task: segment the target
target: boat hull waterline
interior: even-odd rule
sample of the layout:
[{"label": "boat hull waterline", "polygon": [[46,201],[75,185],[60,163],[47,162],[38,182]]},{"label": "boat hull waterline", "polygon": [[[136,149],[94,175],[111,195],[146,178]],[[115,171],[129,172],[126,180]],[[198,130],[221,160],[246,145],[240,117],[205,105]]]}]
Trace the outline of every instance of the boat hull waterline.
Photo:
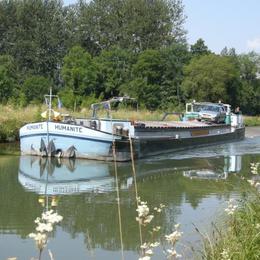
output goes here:
[{"label": "boat hull waterline", "polygon": [[[117,135],[113,131],[107,132],[101,127],[102,130],[85,126],[48,121],[43,122],[28,124],[24,126],[20,129],[20,143],[21,153],[25,155],[50,156],[69,158],[72,157],[108,161],[127,161],[131,160],[131,155],[130,142],[132,145],[134,158],[142,158],[197,147],[223,142],[242,140],[245,135],[245,126],[233,127],[229,125],[208,125],[200,123],[180,123],[176,126],[171,122],[162,124],[148,125],[138,123],[130,125],[129,120],[124,123],[133,128],[128,131],[133,134],[130,137],[132,142],[129,141],[129,136]],[[115,157],[113,154],[113,142],[115,145]],[[112,120],[110,129],[114,129]],[[102,127],[102,120],[98,120]],[[114,121],[115,127],[119,123]]]}]

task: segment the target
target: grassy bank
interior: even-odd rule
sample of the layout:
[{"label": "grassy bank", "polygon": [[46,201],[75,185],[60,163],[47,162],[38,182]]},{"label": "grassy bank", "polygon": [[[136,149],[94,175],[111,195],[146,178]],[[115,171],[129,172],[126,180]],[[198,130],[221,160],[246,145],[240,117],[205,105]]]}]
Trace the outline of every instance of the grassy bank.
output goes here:
[{"label": "grassy bank", "polygon": [[251,177],[247,180],[241,176],[242,182],[246,182],[244,196],[239,200],[231,199],[228,203],[228,205],[225,211],[227,219],[219,225],[214,225],[212,235],[210,236],[204,236],[204,258],[208,260],[224,260],[233,259],[242,260],[251,259],[253,260],[260,259],[260,174],[259,176],[260,168],[260,163],[251,163]]},{"label": "grassy bank", "polygon": [[244,116],[244,122],[246,126],[260,126],[260,116]]},{"label": "grassy bank", "polygon": [[215,227],[213,234],[211,237],[204,240],[204,258],[210,260],[217,260],[234,259],[241,260],[250,259],[255,260],[260,258],[260,198],[257,194],[252,200],[252,198],[248,201],[244,202],[228,220],[225,227],[219,228]]},{"label": "grassy bank", "polygon": [[29,106],[25,108],[21,109],[17,109],[10,106],[2,106],[1,104],[0,109],[0,141],[2,142],[18,140],[18,138],[19,128],[26,123],[30,122],[34,122],[38,120],[39,120],[40,111],[41,111],[39,107],[33,106]]},{"label": "grassy bank", "polygon": [[[0,142],[6,142],[13,141],[18,139],[19,128],[23,125],[27,123],[39,121],[41,120],[40,114],[47,108],[44,106],[33,106],[31,105],[25,108],[15,108],[11,106],[6,106],[0,105]],[[156,111],[152,112],[147,110],[131,111],[125,109],[121,109],[112,113],[113,118],[117,118],[133,120],[161,120],[164,113],[161,111]],[[260,126],[260,117],[255,117],[245,116],[244,119],[246,126]],[[72,112],[64,110],[61,112],[69,113],[73,116],[82,117],[88,117],[91,115],[91,111],[88,109],[83,109],[79,112]],[[179,120],[178,115],[169,115],[165,120]],[[100,111],[99,116],[101,117],[106,115],[106,111]]]},{"label": "grassy bank", "polygon": [[[40,114],[47,108],[44,106],[29,106],[25,108],[14,108],[10,106],[0,106],[0,142],[8,142],[18,140],[20,127],[27,123],[35,122],[42,120]],[[163,116],[163,112],[158,111],[152,112],[146,110],[132,111],[121,109],[117,111],[113,111],[112,116],[114,118],[126,119],[133,120],[161,120]],[[62,113],[68,113],[75,117],[90,117],[91,111],[87,109],[83,109],[79,112],[74,112],[63,109]],[[178,116],[170,115],[166,120],[178,120]],[[101,117],[106,116],[106,111],[100,111],[99,116]]]}]

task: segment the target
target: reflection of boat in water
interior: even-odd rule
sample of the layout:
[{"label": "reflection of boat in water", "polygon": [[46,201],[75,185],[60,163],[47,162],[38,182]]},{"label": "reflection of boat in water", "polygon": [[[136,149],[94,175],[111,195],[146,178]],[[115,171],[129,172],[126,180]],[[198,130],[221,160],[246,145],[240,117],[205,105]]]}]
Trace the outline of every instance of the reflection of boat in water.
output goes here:
[{"label": "reflection of boat in water", "polygon": [[203,179],[216,179],[214,180],[221,179],[227,179],[229,173],[239,172],[241,169],[241,156],[228,156],[224,157],[224,164],[223,169],[218,170],[218,171],[211,169],[188,170],[183,172],[183,176],[188,177],[192,179],[194,178]]},{"label": "reflection of boat in water", "polygon": [[193,170],[185,171],[183,172],[183,176],[188,177],[192,179],[194,178],[205,179],[226,179],[228,175],[225,172],[221,173],[216,173],[215,171],[206,169],[201,169],[203,170]]},{"label": "reflection of boat in water", "polygon": [[[93,161],[70,159],[32,157],[23,155],[20,159],[19,176],[19,181],[27,190],[35,192],[39,194],[56,195],[60,195],[89,192],[101,193],[114,191],[116,186],[114,175],[114,164],[106,162]],[[154,162],[144,161],[140,161],[136,164],[137,180],[142,182],[154,177],[160,178],[167,174],[182,174],[184,177],[206,179],[227,179],[228,173],[239,172],[241,168],[241,156],[226,156],[219,158],[206,158],[196,159],[195,162],[189,159],[177,160],[166,160]],[[127,163],[118,164],[119,184],[120,189],[123,190],[130,188],[133,184],[132,169],[131,164]]]},{"label": "reflection of boat in water", "polygon": [[113,189],[114,185],[114,178],[109,175],[109,170],[110,164],[92,161],[78,160],[61,160],[57,158],[45,158],[24,156],[20,158],[19,175],[19,182],[27,189],[35,192],[39,194],[55,195],[60,194],[67,194],[87,192],[104,192]]}]

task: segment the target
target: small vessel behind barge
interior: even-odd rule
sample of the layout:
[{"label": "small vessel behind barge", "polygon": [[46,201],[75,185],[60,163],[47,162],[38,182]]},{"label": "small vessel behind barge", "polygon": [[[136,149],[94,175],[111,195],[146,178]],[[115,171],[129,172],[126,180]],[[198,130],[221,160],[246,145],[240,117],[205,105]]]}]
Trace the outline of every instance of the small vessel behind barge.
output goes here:
[{"label": "small vessel behind barge", "polygon": [[[243,139],[245,135],[245,128],[243,122],[242,115],[231,113],[230,106],[222,104],[218,106],[225,108],[225,122],[213,122],[209,116],[209,120],[202,119],[200,110],[207,104],[207,106],[212,103],[191,103],[186,105],[186,112],[181,121],[136,121],[112,119],[108,112],[108,118],[97,118],[97,110],[101,107],[105,108],[110,111],[112,102],[122,102],[126,98],[113,98],[113,99],[92,105],[93,114],[91,118],[77,118],[73,119],[67,116],[63,116],[59,115],[59,121],[57,118],[50,102],[47,112],[49,120],[41,122],[27,124],[20,129],[20,148],[22,154],[42,156],[52,156],[72,158],[72,157],[90,159],[109,161],[127,161],[131,160],[131,152],[135,158],[143,158],[149,156],[163,154],[175,151],[222,142],[229,142]],[[54,96],[50,93],[48,96],[51,100]]]}]

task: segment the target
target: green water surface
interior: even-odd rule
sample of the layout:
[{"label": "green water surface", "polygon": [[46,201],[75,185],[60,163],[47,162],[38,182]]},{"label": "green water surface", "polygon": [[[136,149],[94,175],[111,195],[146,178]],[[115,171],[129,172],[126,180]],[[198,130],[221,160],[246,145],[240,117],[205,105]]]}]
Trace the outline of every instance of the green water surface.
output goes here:
[{"label": "green water surface", "polygon": [[[63,220],[55,227],[43,252],[42,259],[50,259],[47,249],[51,250],[55,260],[62,260],[105,259],[110,260],[121,259],[121,249],[116,188],[118,184],[120,195],[120,207],[124,252],[124,259],[138,259],[140,244],[139,230],[135,217],[137,217],[135,195],[135,188],[131,163],[117,163],[118,183],[116,183],[114,164],[94,161],[78,160],[53,160],[35,157],[26,157],[3,155],[0,158],[0,259],[6,259],[11,256],[23,260],[38,256],[38,252],[32,239],[28,238],[29,233],[34,232],[35,226],[34,220],[47,208],[52,208],[63,216]],[[180,153],[138,161],[135,165],[137,182],[137,191],[142,200],[147,202],[151,210],[162,202],[166,207],[160,214],[156,214],[152,223],[142,230],[143,241],[151,241],[149,233],[153,226],[160,225],[161,229],[156,238],[161,244],[156,250],[152,259],[166,259],[163,251],[169,247],[163,236],[172,232],[176,223],[180,223],[183,235],[177,247],[178,252],[182,254],[184,259],[194,259],[196,256],[191,248],[201,249],[201,237],[195,229],[195,225],[201,231],[210,231],[211,222],[220,222],[225,218],[223,211],[229,198],[239,199],[247,194],[248,185],[240,176],[249,177],[250,162],[260,161],[260,137],[253,137],[237,143],[216,145],[210,147],[191,150]]]}]

